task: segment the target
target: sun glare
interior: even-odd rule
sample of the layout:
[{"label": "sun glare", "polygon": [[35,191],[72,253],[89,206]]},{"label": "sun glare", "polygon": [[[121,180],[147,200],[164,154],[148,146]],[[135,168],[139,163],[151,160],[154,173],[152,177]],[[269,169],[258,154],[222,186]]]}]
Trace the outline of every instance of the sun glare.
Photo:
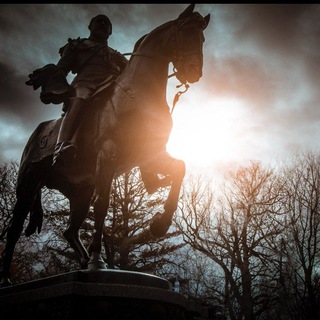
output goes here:
[{"label": "sun glare", "polygon": [[168,152],[173,156],[182,159],[188,164],[193,166],[204,167],[217,163],[233,161],[236,160],[239,148],[237,144],[237,133],[240,129],[237,125],[241,119],[240,115],[241,111],[241,101],[233,99],[214,99],[210,101],[203,101],[197,98],[197,107],[193,101],[189,105],[187,101],[180,105],[178,104],[173,114],[173,129],[167,147]]}]

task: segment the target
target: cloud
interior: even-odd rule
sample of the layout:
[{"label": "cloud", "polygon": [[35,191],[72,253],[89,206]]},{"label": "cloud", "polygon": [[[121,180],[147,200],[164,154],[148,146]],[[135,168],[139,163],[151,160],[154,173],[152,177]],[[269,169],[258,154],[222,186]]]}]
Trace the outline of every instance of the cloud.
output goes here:
[{"label": "cloud", "polygon": [[[208,101],[220,98],[225,98],[239,100],[245,111],[246,118],[239,119],[241,136],[247,147],[243,157],[261,157],[272,150],[287,152],[302,144],[318,147],[320,143],[317,138],[320,133],[319,83],[320,79],[320,4],[196,4],[196,10],[205,15],[210,12],[211,19],[205,33],[203,78],[188,93],[195,103],[199,92]],[[93,16],[103,13],[109,16],[113,24],[113,34],[109,40],[109,45],[121,52],[130,52],[139,38],[164,22],[175,19],[187,6],[186,4],[124,4],[5,4],[0,6],[0,36],[1,40],[0,63],[0,83],[1,87],[0,100],[0,147],[2,151],[2,162],[7,159],[6,150],[13,149],[21,153],[23,144],[34,129],[40,122],[60,116],[61,106],[44,106],[39,99],[39,92],[25,85],[29,73],[45,64],[58,62],[59,57],[58,50],[65,44],[68,38],[87,37],[89,33],[87,26]],[[16,128],[16,135],[12,134],[12,128]],[[12,138],[8,144],[8,131]],[[168,90],[175,93],[175,87]]]}]

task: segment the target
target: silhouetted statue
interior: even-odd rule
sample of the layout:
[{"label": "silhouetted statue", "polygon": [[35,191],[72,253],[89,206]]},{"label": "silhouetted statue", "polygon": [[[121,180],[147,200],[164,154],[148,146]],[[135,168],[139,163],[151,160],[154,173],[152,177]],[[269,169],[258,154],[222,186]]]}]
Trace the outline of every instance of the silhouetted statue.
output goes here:
[{"label": "silhouetted statue", "polygon": [[[29,224],[26,229],[26,235],[30,235],[41,228],[43,214],[41,204],[41,188],[46,187],[58,190],[68,198],[70,203],[70,220],[64,236],[79,257],[81,266],[91,270],[104,269],[106,266],[101,256],[101,241],[104,221],[109,205],[109,199],[112,182],[115,177],[136,167],[140,168],[143,180],[148,191],[153,192],[169,180],[170,190],[162,213],[156,213],[150,224],[150,231],[154,236],[161,237],[165,235],[171,225],[173,215],[176,210],[181,186],[185,173],[185,163],[172,157],[166,152],[166,146],[172,127],[172,118],[166,99],[166,92],[169,63],[173,63],[176,78],[185,85],[199,81],[202,75],[204,31],[210,21],[210,14],[205,17],[194,11],[194,5],[189,5],[176,19],[162,24],[140,39],[136,43],[130,60],[127,64],[121,55],[106,45],[106,41],[111,33],[111,24],[106,16],[100,15],[92,19],[89,28],[91,33],[88,39],[71,40],[61,51],[62,56],[57,65],[48,65],[31,75],[29,84],[35,87],[42,87],[41,99],[46,103],[60,103],[66,99],[64,116],[56,120],[52,120],[41,123],[32,134],[23,152],[17,183],[17,200],[13,212],[13,220],[8,232],[6,246],[3,253],[3,268],[1,274],[2,285],[10,285],[10,268],[15,246],[23,229],[24,220],[30,215]],[[93,239],[87,252],[79,237],[79,229],[87,215],[91,204],[93,205],[95,220]],[[73,55],[84,57],[85,53],[95,63],[101,65],[98,73],[91,79],[81,76],[91,70],[89,60],[82,65]],[[66,82],[65,76],[70,69],[78,74],[71,86]],[[103,62],[101,57],[109,57],[111,61]],[[166,177],[161,180],[158,175]],[[99,71],[105,68],[105,73]]]}]

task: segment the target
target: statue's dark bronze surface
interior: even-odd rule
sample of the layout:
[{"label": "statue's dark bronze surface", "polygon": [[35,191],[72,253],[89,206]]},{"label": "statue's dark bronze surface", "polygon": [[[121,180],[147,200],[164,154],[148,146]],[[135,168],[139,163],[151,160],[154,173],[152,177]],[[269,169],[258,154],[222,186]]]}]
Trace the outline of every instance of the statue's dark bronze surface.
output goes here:
[{"label": "statue's dark bronze surface", "polygon": [[[167,22],[151,31],[136,43],[133,54],[123,70],[105,91],[101,86],[94,89],[99,91],[91,95],[88,102],[77,96],[71,98],[71,106],[66,107],[66,115],[58,119],[41,123],[32,134],[23,152],[17,183],[17,201],[13,211],[13,218],[3,255],[3,268],[1,274],[2,285],[9,285],[10,270],[14,249],[22,231],[25,220],[30,213],[30,221],[26,230],[27,236],[40,229],[43,215],[41,204],[41,188],[46,187],[58,190],[70,200],[70,220],[64,236],[81,260],[82,267],[91,270],[103,269],[106,267],[101,255],[101,240],[104,221],[109,205],[109,194],[114,177],[136,167],[140,168],[146,188],[153,192],[163,183],[156,175],[160,174],[170,181],[170,191],[165,203],[163,212],[155,215],[150,225],[151,234],[159,237],[164,236],[170,227],[173,215],[177,208],[178,197],[185,172],[185,165],[183,161],[171,157],[165,149],[172,127],[172,118],[166,99],[166,92],[169,62],[173,63],[177,79],[184,84],[198,82],[202,75],[203,59],[202,51],[204,39],[203,32],[209,22],[210,16],[202,17],[198,12],[194,12],[194,5],[190,5],[174,20]],[[70,143],[75,146],[76,156],[73,161],[52,164],[56,147],[57,140],[65,141],[66,135],[64,125],[68,128],[70,119],[68,115],[79,101],[73,99],[81,99],[81,103],[86,104],[90,101],[90,108],[86,109],[85,118],[80,121],[78,128],[70,130],[76,132],[69,135]],[[93,238],[88,250],[83,245],[79,236],[79,229],[86,217],[91,204],[93,204],[95,221]],[[49,101],[53,96],[59,100],[59,93],[64,98],[74,93],[63,81],[59,88],[45,87],[43,93]],[[77,119],[79,115],[72,115]]]}]

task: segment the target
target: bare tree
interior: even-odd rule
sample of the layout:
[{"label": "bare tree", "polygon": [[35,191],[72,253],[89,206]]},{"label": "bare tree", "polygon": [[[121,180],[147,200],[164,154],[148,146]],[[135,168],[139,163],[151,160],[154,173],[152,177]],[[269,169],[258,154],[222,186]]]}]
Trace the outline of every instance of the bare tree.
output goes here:
[{"label": "bare tree", "polygon": [[194,182],[192,189],[184,193],[184,200],[181,215],[177,221],[186,242],[196,250],[206,255],[215,265],[220,267],[220,271],[224,276],[224,286],[220,293],[220,301],[224,306],[231,319],[242,319],[249,320],[258,318],[271,304],[270,296],[266,296],[266,290],[263,286],[271,286],[275,280],[275,271],[272,267],[275,254],[275,243],[282,231],[279,221],[281,216],[284,212],[281,206],[281,201],[284,195],[283,185],[272,169],[263,169],[260,163],[252,162],[250,166],[240,168],[235,172],[231,172],[227,178],[219,193],[214,194],[209,183],[199,179]]},{"label": "bare tree", "polygon": [[284,174],[287,180],[285,201],[283,205],[287,207],[288,213],[286,221],[286,231],[283,241],[283,250],[282,289],[285,296],[291,298],[283,300],[283,305],[287,307],[288,316],[295,319],[306,319],[315,320],[320,318],[320,294],[319,279],[320,271],[319,267],[320,259],[320,155],[309,152],[296,155],[293,160],[284,170]]},{"label": "bare tree", "polygon": [[15,188],[15,183],[17,178],[18,168],[18,162],[13,161],[0,166],[0,196],[1,194],[0,203],[0,216],[1,222],[0,237],[0,241],[2,241],[7,232],[7,230],[10,224],[11,218],[11,212],[15,204],[16,197]]},{"label": "bare tree", "polygon": [[166,264],[173,263],[169,256],[184,245],[176,239],[178,234],[174,227],[163,238],[159,239],[150,234],[149,227],[150,220],[157,211],[163,206],[163,202],[166,197],[165,194],[169,191],[168,188],[162,188],[153,194],[149,194],[145,188],[141,178],[139,169],[136,169],[115,179],[113,186],[112,195],[111,206],[107,216],[104,237],[104,244],[107,262],[110,268],[117,268],[131,270],[149,272],[159,270]]}]

